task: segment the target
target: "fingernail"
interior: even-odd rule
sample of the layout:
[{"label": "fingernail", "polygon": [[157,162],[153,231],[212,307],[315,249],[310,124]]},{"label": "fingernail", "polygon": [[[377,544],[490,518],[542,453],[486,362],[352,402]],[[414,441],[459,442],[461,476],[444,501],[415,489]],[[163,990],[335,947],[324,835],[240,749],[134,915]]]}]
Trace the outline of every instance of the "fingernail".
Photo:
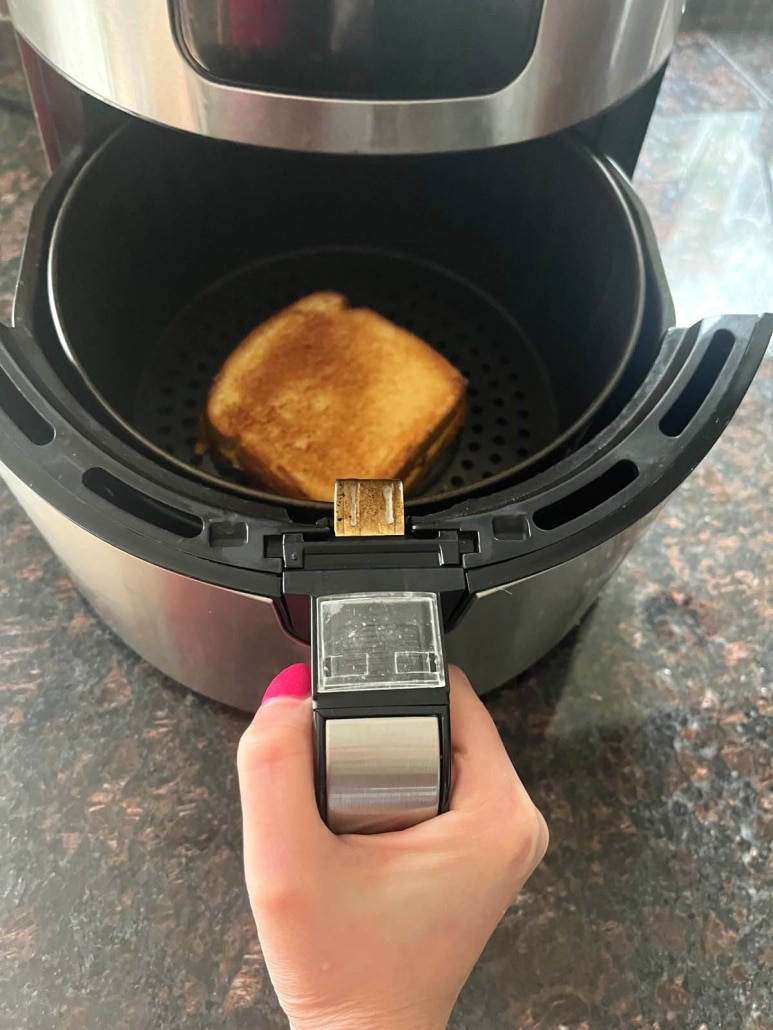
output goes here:
[{"label": "fingernail", "polygon": [[311,675],[309,667],[304,664],[296,664],[285,669],[274,678],[268,686],[263,696],[261,704],[264,704],[271,700],[281,697],[300,699],[308,697],[311,692]]}]

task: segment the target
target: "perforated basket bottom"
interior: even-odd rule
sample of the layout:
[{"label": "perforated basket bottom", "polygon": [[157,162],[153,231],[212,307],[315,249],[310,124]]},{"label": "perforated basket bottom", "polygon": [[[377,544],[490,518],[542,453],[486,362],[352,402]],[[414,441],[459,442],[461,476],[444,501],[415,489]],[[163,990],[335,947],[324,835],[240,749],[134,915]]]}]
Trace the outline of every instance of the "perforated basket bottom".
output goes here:
[{"label": "perforated basket bottom", "polygon": [[353,305],[369,307],[421,337],[439,351],[468,378],[469,415],[456,445],[424,486],[422,496],[455,494],[522,464],[557,439],[559,428],[549,382],[540,361],[519,327],[499,305],[472,285],[436,266],[394,254],[359,249],[327,248],[282,256],[240,269],[197,297],[168,327],[143,374],[133,418],[134,427],[155,446],[200,475],[225,480],[236,488],[250,487],[240,474],[196,453],[200,418],[211,382],[227,356],[249,331],[295,300],[319,290],[333,290],[346,295]]}]

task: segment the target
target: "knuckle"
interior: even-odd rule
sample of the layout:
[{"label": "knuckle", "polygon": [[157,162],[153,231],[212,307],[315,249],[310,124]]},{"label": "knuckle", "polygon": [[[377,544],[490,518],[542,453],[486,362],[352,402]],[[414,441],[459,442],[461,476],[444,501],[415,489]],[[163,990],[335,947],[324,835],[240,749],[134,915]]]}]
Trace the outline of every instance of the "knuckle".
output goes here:
[{"label": "knuckle", "polygon": [[497,854],[506,868],[510,870],[517,880],[525,880],[541,861],[547,848],[547,827],[541,814],[528,797],[522,793],[513,797],[498,823],[497,832]]},{"label": "knuckle", "polygon": [[271,767],[284,760],[289,754],[291,742],[290,735],[285,727],[280,725],[256,727],[252,725],[240,739],[237,752],[237,767],[241,775],[259,768]]},{"label": "knuckle", "polygon": [[534,857],[534,862],[535,868],[541,863],[547,853],[550,842],[550,833],[548,825],[540,810],[535,808],[539,822],[539,830],[537,843],[537,847]]},{"label": "knuckle", "polygon": [[298,914],[307,910],[308,897],[303,885],[295,881],[290,881],[283,877],[261,877],[253,879],[249,886],[250,901],[255,913],[266,919],[276,920],[286,924]]}]

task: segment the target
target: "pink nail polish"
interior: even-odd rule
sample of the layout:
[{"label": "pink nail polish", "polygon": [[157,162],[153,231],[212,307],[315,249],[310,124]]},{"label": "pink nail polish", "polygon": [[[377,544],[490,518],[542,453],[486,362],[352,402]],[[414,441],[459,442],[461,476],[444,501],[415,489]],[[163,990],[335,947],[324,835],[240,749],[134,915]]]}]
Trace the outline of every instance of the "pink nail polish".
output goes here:
[{"label": "pink nail polish", "polygon": [[261,704],[280,697],[300,699],[308,697],[311,692],[311,677],[310,668],[304,664],[296,664],[285,669],[274,678],[268,686],[263,696]]}]

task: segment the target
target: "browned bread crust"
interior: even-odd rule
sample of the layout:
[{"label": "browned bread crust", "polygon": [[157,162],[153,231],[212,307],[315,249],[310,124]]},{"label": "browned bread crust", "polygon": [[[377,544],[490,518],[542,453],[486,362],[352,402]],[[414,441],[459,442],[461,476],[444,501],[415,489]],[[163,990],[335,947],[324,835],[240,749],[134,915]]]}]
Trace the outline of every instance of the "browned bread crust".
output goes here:
[{"label": "browned bread crust", "polygon": [[417,484],[459,432],[466,413],[466,381],[454,367],[418,337],[368,309],[352,309],[343,295],[319,292],[301,299],[252,331],[229,356],[212,384],[206,407],[207,434],[211,446],[252,479],[283,496],[331,501],[336,478],[403,478],[407,489]]}]

